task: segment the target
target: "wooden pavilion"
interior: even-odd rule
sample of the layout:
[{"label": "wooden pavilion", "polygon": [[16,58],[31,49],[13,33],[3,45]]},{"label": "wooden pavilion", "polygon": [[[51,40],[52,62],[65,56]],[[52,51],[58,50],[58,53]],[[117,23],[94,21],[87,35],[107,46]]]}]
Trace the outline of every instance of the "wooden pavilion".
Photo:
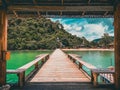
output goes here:
[{"label": "wooden pavilion", "polygon": [[115,86],[117,90],[120,90],[120,0],[0,0],[0,85],[2,85],[6,84],[6,61],[9,55],[8,51],[7,50],[7,28],[8,24],[7,22],[9,17],[17,17],[15,18],[24,17],[38,17],[40,18],[41,16],[46,17],[87,17],[92,18],[97,17],[103,18],[108,17],[114,17],[114,26],[115,40],[114,44],[115,50]]}]

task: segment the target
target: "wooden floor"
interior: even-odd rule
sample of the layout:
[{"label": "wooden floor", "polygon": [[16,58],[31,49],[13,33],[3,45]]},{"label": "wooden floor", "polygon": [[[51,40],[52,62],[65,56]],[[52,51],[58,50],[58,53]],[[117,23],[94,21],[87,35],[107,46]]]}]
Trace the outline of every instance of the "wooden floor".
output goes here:
[{"label": "wooden floor", "polygon": [[71,61],[70,60],[64,52],[59,49],[56,49],[50,56],[50,58],[48,60],[42,67],[38,72],[33,78],[30,82],[90,82],[90,81],[87,76],[78,69],[75,64]]}]

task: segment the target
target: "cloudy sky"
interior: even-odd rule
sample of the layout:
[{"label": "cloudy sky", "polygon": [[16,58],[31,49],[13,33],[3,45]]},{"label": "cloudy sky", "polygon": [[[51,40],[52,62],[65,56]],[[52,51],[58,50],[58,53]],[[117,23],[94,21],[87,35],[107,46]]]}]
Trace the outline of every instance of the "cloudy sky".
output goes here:
[{"label": "cloudy sky", "polygon": [[100,37],[103,36],[104,33],[109,33],[109,35],[114,36],[114,31],[113,22],[113,18],[51,18],[51,20],[55,22],[55,21],[59,20],[60,23],[63,24],[65,30],[74,35],[77,35],[79,37],[83,37],[83,36],[89,40],[90,40],[90,41],[98,38],[102,38]]}]

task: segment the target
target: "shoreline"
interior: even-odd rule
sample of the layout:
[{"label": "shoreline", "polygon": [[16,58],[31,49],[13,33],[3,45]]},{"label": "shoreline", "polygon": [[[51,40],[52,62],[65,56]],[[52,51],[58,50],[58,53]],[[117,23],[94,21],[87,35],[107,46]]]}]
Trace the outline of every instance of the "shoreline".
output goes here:
[{"label": "shoreline", "polygon": [[[69,49],[64,49],[60,48],[61,50],[66,51],[114,51],[114,48],[107,49],[101,48],[84,48],[72,49],[73,48]],[[39,49],[37,50],[7,50],[10,51],[53,51],[53,49],[49,50],[51,49]]]},{"label": "shoreline", "polygon": [[79,48],[77,49],[61,49],[64,51],[114,51],[114,48],[109,49],[97,48]]}]

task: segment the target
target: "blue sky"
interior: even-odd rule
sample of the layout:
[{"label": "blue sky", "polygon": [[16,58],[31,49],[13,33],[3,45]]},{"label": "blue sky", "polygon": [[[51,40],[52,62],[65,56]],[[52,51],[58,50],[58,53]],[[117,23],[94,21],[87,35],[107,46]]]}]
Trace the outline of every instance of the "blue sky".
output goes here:
[{"label": "blue sky", "polygon": [[70,33],[74,35],[77,35],[79,37],[83,37],[83,36],[89,40],[91,41],[98,38],[102,38],[100,37],[103,36],[104,33],[109,33],[110,36],[114,36],[114,33],[113,20],[114,22],[113,18],[51,18],[51,20],[55,22],[55,21],[59,20],[59,22],[63,25],[65,30]]}]

